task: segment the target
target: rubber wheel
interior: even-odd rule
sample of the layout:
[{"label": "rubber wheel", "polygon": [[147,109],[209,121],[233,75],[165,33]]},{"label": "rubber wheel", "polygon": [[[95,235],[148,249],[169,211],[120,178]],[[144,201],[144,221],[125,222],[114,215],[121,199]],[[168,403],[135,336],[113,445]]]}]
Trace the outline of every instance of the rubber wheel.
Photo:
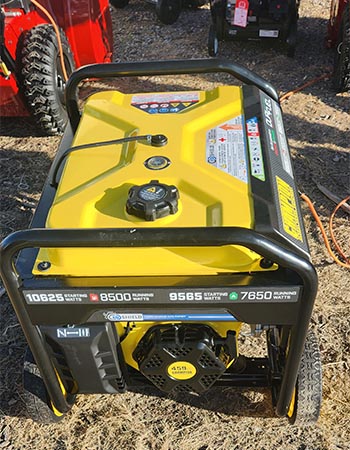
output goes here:
[{"label": "rubber wheel", "polygon": [[350,91],[350,18],[349,20],[350,9],[349,2],[344,9],[340,27],[339,32],[339,36],[336,50],[336,54],[334,64],[334,71],[333,84],[336,91],[339,92]]},{"label": "rubber wheel", "polygon": [[180,15],[182,7],[182,0],[157,0],[156,7],[156,14],[159,20],[163,23],[168,25],[176,22]]},{"label": "rubber wheel", "polygon": [[[39,369],[29,348],[27,348],[24,359],[23,378],[23,398],[25,405],[27,416],[36,422],[47,424],[52,423],[56,423],[60,421],[64,418],[65,414],[62,414],[53,408],[44,383],[41,376]],[[69,402],[73,407],[75,397],[70,395]]]},{"label": "rubber wheel", "polygon": [[[225,15],[225,10],[223,7],[223,2],[221,2],[215,5],[215,12],[213,12],[212,17],[213,23],[215,27],[216,31],[216,34],[219,41],[223,41],[225,36],[225,26],[226,22]],[[214,11],[214,8],[211,8],[212,11]]]},{"label": "rubber wheel", "polygon": [[208,50],[209,56],[213,57],[217,56],[218,53],[219,43],[218,37],[216,32],[216,28],[213,23],[212,25],[211,23],[209,30],[208,41]]},{"label": "rubber wheel", "polygon": [[129,3],[129,0],[110,0],[109,3],[116,8],[118,8],[118,9],[126,7]]},{"label": "rubber wheel", "polygon": [[320,412],[322,397],[322,378],[321,357],[318,342],[314,332],[310,330],[307,336],[304,351],[302,355],[297,381],[290,407],[287,416],[290,423],[294,425],[303,426],[308,426],[314,424],[318,419]]},{"label": "rubber wheel", "polygon": [[[64,130],[68,118],[65,106],[64,93],[66,81],[65,81],[59,54],[59,48],[56,33],[51,25],[45,24],[32,28],[26,35],[23,43],[22,54],[22,90],[26,98],[30,112],[31,112],[38,126],[45,135],[52,135],[61,134]],[[60,36],[67,75],[69,76],[74,69],[74,60],[67,39],[61,31]]]}]

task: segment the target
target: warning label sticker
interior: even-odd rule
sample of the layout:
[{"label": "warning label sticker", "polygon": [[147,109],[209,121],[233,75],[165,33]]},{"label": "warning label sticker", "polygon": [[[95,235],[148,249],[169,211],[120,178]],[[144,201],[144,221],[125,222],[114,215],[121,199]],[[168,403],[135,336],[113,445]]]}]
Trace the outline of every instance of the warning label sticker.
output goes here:
[{"label": "warning label sticker", "polygon": [[278,194],[283,226],[284,231],[291,236],[296,239],[302,242],[303,241],[298,212],[296,202],[294,191],[290,185],[276,175],[276,181]]},{"label": "warning label sticker", "polygon": [[246,126],[248,142],[252,176],[261,180],[261,181],[265,181],[264,163],[263,162],[261,143],[260,134],[258,124],[258,120],[255,116],[246,122]]},{"label": "warning label sticker", "polygon": [[174,92],[172,93],[161,93],[139,94],[132,96],[131,105],[149,114],[175,114],[199,102],[199,92]]},{"label": "warning label sticker", "polygon": [[268,143],[271,152],[275,154],[282,166],[283,170],[289,174],[293,179],[293,173],[290,155],[287,141],[284,129],[281,110],[277,102],[268,97],[264,94],[261,94],[262,98],[263,112],[264,121],[266,128]]},{"label": "warning label sticker", "polygon": [[207,163],[232,176],[246,183],[247,183],[247,168],[246,153],[244,135],[244,129],[243,116],[238,116],[218,126],[208,131],[206,137],[206,159]]},{"label": "warning label sticker", "polygon": [[271,102],[273,109],[276,128],[277,140],[278,140],[281,160],[284,169],[293,179],[293,174],[291,161],[289,152],[288,145],[284,129],[281,111],[279,105],[275,102]]}]

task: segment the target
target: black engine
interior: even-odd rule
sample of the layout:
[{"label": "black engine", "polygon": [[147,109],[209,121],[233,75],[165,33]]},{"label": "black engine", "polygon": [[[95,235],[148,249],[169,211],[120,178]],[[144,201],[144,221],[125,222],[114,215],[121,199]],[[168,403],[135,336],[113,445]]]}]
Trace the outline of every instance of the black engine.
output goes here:
[{"label": "black engine", "polygon": [[192,392],[201,393],[210,388],[226,369],[228,365],[237,355],[235,332],[229,331],[225,339],[219,336],[211,327],[201,324],[180,324],[178,325],[160,325],[150,328],[140,341],[134,352],[133,357],[138,363],[140,372],[152,382],[159,389],[166,392]]}]

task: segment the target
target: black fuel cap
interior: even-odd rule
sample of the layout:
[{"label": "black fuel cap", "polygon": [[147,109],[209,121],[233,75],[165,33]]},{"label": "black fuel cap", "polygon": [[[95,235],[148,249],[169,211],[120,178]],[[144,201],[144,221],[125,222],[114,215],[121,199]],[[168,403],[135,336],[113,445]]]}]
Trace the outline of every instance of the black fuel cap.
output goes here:
[{"label": "black fuel cap", "polygon": [[179,193],[176,186],[163,184],[156,180],[152,180],[148,183],[143,185],[131,187],[128,194],[128,199],[126,205],[126,209],[128,214],[136,216],[148,221],[153,221],[159,218],[165,217],[171,214],[175,214],[178,209],[178,203]]}]

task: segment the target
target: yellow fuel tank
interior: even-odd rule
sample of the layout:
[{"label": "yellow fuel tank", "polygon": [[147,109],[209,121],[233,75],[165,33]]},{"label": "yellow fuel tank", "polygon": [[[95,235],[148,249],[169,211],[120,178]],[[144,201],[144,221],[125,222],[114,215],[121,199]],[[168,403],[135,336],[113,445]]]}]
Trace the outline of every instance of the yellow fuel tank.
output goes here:
[{"label": "yellow fuel tank", "polygon": [[[166,145],[156,147],[145,141],[126,142],[122,144],[83,149],[70,153],[66,159],[55,197],[48,216],[46,228],[117,228],[158,227],[220,227],[233,226],[251,228],[254,220],[248,181],[248,161],[244,130],[245,124],[242,105],[242,88],[233,86],[222,86],[209,91],[198,91],[134,94],[123,94],[117,91],[100,92],[91,96],[85,105],[81,121],[73,142],[72,147],[91,143],[141,135],[165,135]],[[206,275],[224,272],[244,272],[261,269],[258,263],[260,256],[245,248],[237,246],[190,248],[180,247],[165,248],[161,247],[154,248],[58,249],[40,250],[37,261],[49,261],[51,265],[44,275],[98,276],[161,275]],[[126,206],[130,189],[134,186],[146,185],[153,181],[176,187],[178,194],[176,212],[152,221],[127,213]]]}]

